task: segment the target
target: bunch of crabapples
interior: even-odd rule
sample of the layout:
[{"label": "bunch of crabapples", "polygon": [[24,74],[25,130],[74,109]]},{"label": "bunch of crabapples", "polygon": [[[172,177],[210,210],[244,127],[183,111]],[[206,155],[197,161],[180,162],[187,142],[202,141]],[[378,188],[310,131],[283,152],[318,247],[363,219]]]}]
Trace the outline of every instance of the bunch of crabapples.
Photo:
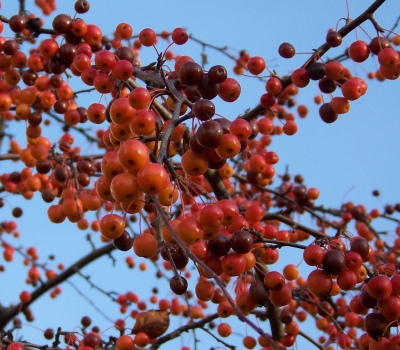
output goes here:
[{"label": "bunch of crabapples", "polygon": [[[133,41],[133,26],[119,22],[111,39],[105,38],[100,27],[77,16],[62,14],[55,16],[50,30],[42,31],[43,22],[32,14],[20,13],[9,18],[8,27],[17,37],[0,36],[0,116],[8,123],[25,124],[26,144],[22,145],[11,138],[9,156],[23,163],[24,169],[0,175],[0,182],[7,194],[20,194],[28,200],[37,192],[48,205],[48,219],[57,225],[67,220],[82,230],[100,231],[102,242],[110,241],[121,251],[133,250],[136,255],[153,261],[162,260],[166,270],[175,270],[169,282],[170,288],[175,294],[198,298],[196,304],[186,311],[176,298],[158,301],[159,309],[194,319],[202,318],[208,302],[215,303],[220,318],[242,313],[247,316],[257,307],[282,308],[278,317],[284,331],[280,344],[292,347],[300,330],[298,323],[313,315],[317,326],[328,338],[321,338],[321,343],[337,342],[343,350],[355,343],[355,328],[364,329],[358,343],[363,350],[388,333],[389,324],[397,324],[400,314],[400,280],[395,263],[400,246],[400,237],[395,242],[393,251],[382,253],[386,247],[384,240],[375,240],[375,253],[369,243],[376,238],[368,223],[381,216],[377,210],[368,214],[363,206],[348,202],[332,214],[340,218],[331,222],[332,227],[343,227],[354,218],[358,236],[348,240],[348,250],[341,234],[331,239],[326,234],[329,223],[315,214],[317,230],[299,229],[295,222],[290,229],[280,229],[281,222],[290,222],[293,214],[301,214],[313,207],[320,190],[303,185],[303,176],[282,175],[277,190],[267,194],[266,187],[275,181],[275,166],[279,161],[279,155],[268,148],[274,135],[294,135],[298,130],[294,114],[289,111],[296,103],[293,97],[312,80],[317,81],[320,93],[330,96],[330,101],[321,105],[319,114],[324,122],[331,123],[350,109],[350,103],[366,94],[368,84],[362,79],[354,76],[337,60],[324,63],[316,54],[301,68],[296,69],[285,79],[270,71],[259,99],[258,115],[243,115],[231,121],[216,112],[216,101],[230,103],[240,98],[241,86],[222,65],[215,65],[206,70],[190,56],[175,56],[168,50],[171,45],[184,45],[190,38],[183,28],[157,34],[150,28],[143,29]],[[357,39],[347,50],[348,57],[359,64],[375,54],[380,67],[375,75],[378,80],[398,78],[399,72],[399,54],[391,45],[400,42],[377,36],[369,44]],[[316,241],[304,248],[303,259],[313,270],[306,279],[299,276],[299,268],[290,262],[280,271],[264,269],[279,260],[279,248],[309,239],[311,231]],[[241,50],[234,69],[235,74],[249,73],[260,77],[268,69],[264,59]],[[79,106],[76,97],[81,91],[75,91],[64,76],[72,75],[91,91],[110,98],[97,99],[86,108]],[[156,63],[141,67],[140,51],[155,46],[160,38],[172,41]],[[134,338],[123,334],[115,341],[118,350],[133,350],[135,345],[146,347],[151,341],[147,332],[138,332]],[[85,156],[70,131],[79,131],[105,153],[98,155]],[[54,145],[43,131],[50,122],[43,117],[47,114],[64,123],[63,134]],[[132,318],[148,307],[131,291],[116,298],[123,314],[132,303],[139,305]],[[139,213],[150,226],[134,238],[129,231],[128,220],[135,221]],[[100,348],[103,339],[92,331],[83,336],[79,347]],[[184,269],[193,260],[198,273],[193,295],[187,294],[191,272]],[[209,280],[227,282],[235,278],[233,302],[224,291]],[[278,49],[279,56],[288,59],[297,53],[291,43],[282,43]],[[342,45],[342,36],[331,30],[326,37],[326,44],[333,48]],[[42,280],[38,266],[29,268],[27,282],[34,286]],[[1,222],[0,231],[18,236],[15,221]],[[330,297],[356,289],[358,284],[360,291],[349,303],[342,297],[333,301]],[[77,14],[84,14],[91,8],[87,0],[78,0],[73,7]],[[2,241],[4,261],[12,261],[16,249]],[[222,321],[217,328],[220,337],[229,337],[233,327]],[[55,9],[54,0],[37,1],[44,14]],[[104,127],[91,136],[81,126],[86,123]],[[395,349],[400,343],[398,336],[379,341]],[[279,208],[282,221],[268,218],[268,209]],[[256,346],[256,339],[246,335],[242,345],[250,349]],[[20,295],[21,303],[29,304],[33,295],[24,290]],[[30,41],[34,47],[28,54],[21,50],[22,41]],[[307,116],[307,106],[299,105],[296,112],[301,119]],[[85,216],[90,210],[98,215],[91,225]],[[37,260],[37,253],[31,249],[26,255],[32,263]],[[17,218],[22,215],[22,208],[13,208],[12,215]],[[54,33],[39,42],[34,38],[47,32]],[[13,341],[7,348],[19,350],[22,344]],[[131,255],[125,261],[131,269],[135,264]],[[262,347],[270,347],[265,338],[257,340]],[[388,216],[400,207],[385,207]],[[56,272],[47,269],[45,276],[53,279]],[[174,63],[164,70],[165,61],[172,59]],[[50,294],[54,298],[60,291],[57,286]],[[28,319],[33,319],[29,309],[23,309]],[[91,323],[86,320],[81,324],[86,328]],[[153,295],[150,302],[156,304],[157,298]],[[67,342],[78,341],[71,335]],[[146,263],[138,266],[145,272]],[[372,274],[366,266],[375,268]],[[124,320],[117,324],[123,329]]]},{"label": "bunch of crabapples", "polygon": [[[303,88],[307,86],[311,80],[318,81],[318,86],[322,94],[330,94],[330,101],[321,105],[319,112],[321,118],[324,122],[329,123],[336,121],[339,115],[346,113],[350,110],[350,102],[358,99],[366,93],[367,89],[367,84],[361,77],[353,77],[350,71],[339,61],[333,60],[326,63],[318,61],[318,56],[311,62],[304,67],[297,69],[291,74],[291,81],[297,88]],[[350,45],[346,52],[350,59],[355,62],[360,63],[365,61],[369,58],[371,53],[377,56],[379,65],[378,72],[369,74],[370,78],[376,77],[380,81],[387,79],[394,80],[398,78],[400,74],[400,55],[392,46],[390,41],[385,37],[378,36],[372,39],[369,44],[361,40],[357,40]],[[330,47],[334,48],[340,46],[342,42],[342,36],[337,31],[329,31],[326,38],[326,44]],[[282,43],[279,49],[279,54],[285,58],[290,58],[294,56],[295,50],[291,44],[287,43]],[[273,98],[270,93],[269,98],[264,94],[261,101],[267,107]],[[339,86],[342,95],[333,97],[332,95]],[[323,100],[318,98],[318,103]],[[397,41],[393,40],[395,46]],[[269,81],[275,78],[271,77]]]}]

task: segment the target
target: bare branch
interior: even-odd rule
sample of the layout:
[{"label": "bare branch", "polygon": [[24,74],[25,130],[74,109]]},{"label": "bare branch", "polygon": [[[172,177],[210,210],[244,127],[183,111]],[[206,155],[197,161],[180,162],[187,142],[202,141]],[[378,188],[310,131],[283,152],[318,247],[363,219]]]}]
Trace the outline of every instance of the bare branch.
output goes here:
[{"label": "bare branch", "polygon": [[105,255],[109,254],[116,249],[112,243],[110,243],[96,250],[91,252],[73,264],[68,268],[54,278],[47,281],[37,288],[31,293],[31,300],[27,303],[22,303],[5,308],[2,310],[0,310],[0,329],[4,329],[7,324],[22,310],[26,308],[52,288],[60,284],[65,281],[70,277],[79,272],[82,268],[91,263],[97,259]]},{"label": "bare branch", "polygon": [[200,328],[212,321],[218,318],[220,316],[216,313],[214,314],[204,318],[201,320],[178,328],[172,332],[164,336],[158,338],[154,344],[152,345],[150,349],[154,350],[160,348],[161,345],[169,341],[178,337],[183,333],[193,329]]},{"label": "bare branch", "polygon": [[66,125],[70,128],[80,133],[86,137],[90,142],[98,142],[98,139],[94,138],[93,136],[89,135],[85,129],[79,127],[73,126],[66,124],[64,120],[53,113],[49,111],[46,111],[45,113],[57,121]]}]

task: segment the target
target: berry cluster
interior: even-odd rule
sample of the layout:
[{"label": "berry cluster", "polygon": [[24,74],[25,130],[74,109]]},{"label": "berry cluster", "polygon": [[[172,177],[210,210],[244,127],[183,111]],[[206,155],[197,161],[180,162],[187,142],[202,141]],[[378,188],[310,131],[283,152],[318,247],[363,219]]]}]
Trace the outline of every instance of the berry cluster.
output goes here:
[{"label": "berry cluster", "polygon": [[[114,324],[121,333],[119,337],[103,341],[96,326],[89,333],[90,317],[81,318],[83,336],[49,329],[44,333],[46,339],[55,339],[53,346],[58,347],[60,336],[64,336],[66,344],[84,350],[114,347],[120,350],[132,350],[152,344],[155,348],[189,330],[208,326],[216,329],[220,342],[232,334],[232,326],[224,321],[215,326],[214,320],[235,315],[259,334],[258,344],[269,350],[293,346],[301,333],[299,324],[312,314],[317,328],[325,333],[315,344],[322,349],[331,350],[335,342],[340,348],[397,349],[400,337],[390,335],[390,327],[397,327],[400,314],[399,265],[400,238],[395,238],[392,248],[371,225],[381,217],[399,223],[393,214],[400,211],[400,205],[386,205],[383,213],[349,202],[337,210],[315,205],[320,190],[305,185],[302,175],[276,174],[275,166],[282,156],[270,149],[273,137],[283,134],[291,136],[299,132],[292,109],[296,104],[295,95],[315,80],[320,91],[331,100],[320,105],[319,114],[324,122],[331,123],[350,110],[350,103],[367,93],[367,83],[360,77],[356,77],[342,64],[343,58],[324,62],[322,58],[328,49],[341,46],[343,36],[355,28],[351,21],[338,31],[329,31],[324,44],[312,53],[303,65],[284,77],[270,71],[264,59],[241,50],[232,71],[240,76],[246,72],[266,80],[257,106],[232,121],[218,113],[218,103],[234,103],[240,96],[242,87],[221,64],[206,68],[190,56],[174,55],[168,48],[185,44],[191,38],[183,28],[158,33],[149,27],[134,35],[132,25],[119,22],[111,39],[106,38],[99,26],[65,13],[55,16],[50,29],[43,28],[42,19],[22,10],[9,19],[1,17],[0,34],[7,25],[16,37],[0,36],[0,126],[24,125],[26,140],[19,142],[10,135],[8,154],[0,156],[0,160],[14,160],[23,166],[23,170],[0,174],[0,193],[21,195],[29,201],[37,192],[48,206],[47,217],[52,223],[61,224],[66,220],[77,225],[78,229],[99,232],[99,239],[106,244],[79,261],[74,271],[115,249],[133,252],[140,259],[139,270],[148,274],[146,260],[157,266],[157,278],[165,277],[174,296],[170,299],[158,299],[159,290],[155,287],[149,303],[157,305],[159,310],[153,310],[136,293],[106,293],[118,306],[121,313],[129,312],[136,322],[131,336],[124,334],[127,327],[122,319]],[[34,321],[29,305],[47,290],[54,299],[62,290],[57,286],[70,276],[61,263],[57,272],[41,261],[35,247],[24,249],[7,242],[6,235],[19,238],[16,221],[3,221],[0,227],[0,238],[4,261],[12,262],[16,253],[23,255],[27,273],[26,283],[34,290],[20,292],[18,308],[11,305],[0,325],[2,329],[13,319],[15,327],[20,326],[19,318],[14,318],[22,309],[27,321]],[[375,55],[380,68],[373,76],[380,80],[398,78],[400,71],[399,54],[393,47],[400,44],[399,35],[389,38],[379,35],[368,43],[357,39],[346,51],[346,58],[360,64]],[[304,250],[303,261],[313,269],[305,279],[297,265],[288,262],[280,271],[269,268],[279,260],[281,247]],[[155,47],[159,39],[171,41],[152,64],[141,65],[140,50]],[[190,323],[161,338],[169,328],[169,315],[190,318]],[[22,350],[26,343],[14,341],[8,332],[0,336],[8,350]],[[53,144],[48,129],[52,119],[62,124],[63,134]],[[84,136],[100,154],[87,154],[77,143],[75,133]],[[296,55],[294,45],[284,42],[277,48],[280,56],[288,60]],[[87,108],[80,106],[76,96],[90,91],[97,96]],[[55,10],[55,1],[35,1],[45,15]],[[87,0],[77,0],[74,7],[77,14],[84,14],[91,8]],[[271,323],[271,335],[251,320],[254,315]],[[249,350],[258,345],[255,337],[246,334],[242,345]],[[309,212],[316,229],[300,223],[299,216]],[[308,113],[307,105],[297,105],[297,115],[304,119]],[[77,79],[88,88],[77,92],[70,83]],[[21,207],[14,207],[11,214],[17,219],[24,215]],[[204,315],[204,309],[215,303],[215,314]],[[134,256],[127,256],[126,263],[132,270],[135,266]],[[354,223],[357,237],[346,231],[349,223]],[[24,41],[34,45],[28,53],[22,50]],[[373,14],[367,11],[358,20],[371,20]],[[0,208],[4,208],[5,196],[0,199]],[[82,128],[83,124],[90,125],[95,131]],[[352,291],[351,297],[337,297]],[[145,224],[137,226],[138,216]],[[260,76],[267,70],[267,78]]]}]

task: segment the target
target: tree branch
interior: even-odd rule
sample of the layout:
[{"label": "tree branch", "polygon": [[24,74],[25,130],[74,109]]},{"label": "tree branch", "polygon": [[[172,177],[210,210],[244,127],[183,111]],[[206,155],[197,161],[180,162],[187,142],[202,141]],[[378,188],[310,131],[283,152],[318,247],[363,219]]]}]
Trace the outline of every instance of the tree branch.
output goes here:
[{"label": "tree branch", "polygon": [[286,224],[295,229],[299,229],[304,231],[316,238],[327,238],[328,236],[316,230],[309,228],[309,227],[302,224],[298,223],[291,219],[283,215],[275,213],[265,213],[264,216],[263,220],[277,220]]},{"label": "tree branch", "polygon": [[98,142],[98,139],[88,134],[84,129],[79,127],[73,126],[66,124],[64,120],[53,113],[49,111],[46,111],[45,113],[57,121],[66,125],[70,128],[80,133],[86,137],[90,142]]},{"label": "tree branch", "polygon": [[93,251],[79,260],[73,264],[68,268],[54,278],[47,281],[40,286],[31,293],[31,300],[27,303],[20,303],[16,305],[0,310],[0,329],[4,329],[9,322],[22,310],[26,308],[48,291],[52,288],[62,283],[75,274],[81,269],[104,255],[110,254],[114,250],[116,249],[112,243],[110,243],[98,249]]},{"label": "tree branch", "polygon": [[220,316],[216,313],[214,314],[204,318],[202,320],[183,326],[178,328],[172,332],[164,336],[158,338],[154,344],[152,345],[150,349],[154,350],[158,349],[161,345],[167,342],[180,336],[182,333],[187,332],[192,329],[201,328],[210,322],[218,318]]},{"label": "tree branch", "polygon": [[[326,222],[328,224],[333,228],[337,230],[339,229],[339,227],[326,220],[315,212],[316,207],[310,208],[306,206],[300,206],[294,199],[287,196],[285,191],[284,193],[283,193],[273,189],[256,185],[252,185],[254,186],[262,191],[264,191],[276,195],[274,196],[278,196],[304,210],[311,214],[314,217],[322,222]],[[235,174],[232,176],[242,182],[248,182],[246,178],[240,175]]]},{"label": "tree branch", "polygon": [[[366,21],[372,19],[374,12],[387,0],[376,0],[373,4],[360,15],[355,19],[351,21],[339,30],[338,32],[343,38],[349,34],[353,30],[359,26]],[[302,68],[306,68],[312,63],[314,57],[318,58],[322,57],[325,53],[329,51],[330,47],[327,43],[323,43],[315,52],[302,66]],[[244,114],[241,118],[242,118],[248,121],[255,118],[256,118],[267,110],[259,104],[255,107],[249,111]],[[292,83],[290,75],[280,80],[282,83],[282,91]]]},{"label": "tree branch", "polygon": [[316,342],[316,341],[309,336],[305,333],[300,330],[299,329],[299,333],[297,333],[306,339],[311,343],[317,347],[318,349],[323,350],[324,350],[324,347]]}]

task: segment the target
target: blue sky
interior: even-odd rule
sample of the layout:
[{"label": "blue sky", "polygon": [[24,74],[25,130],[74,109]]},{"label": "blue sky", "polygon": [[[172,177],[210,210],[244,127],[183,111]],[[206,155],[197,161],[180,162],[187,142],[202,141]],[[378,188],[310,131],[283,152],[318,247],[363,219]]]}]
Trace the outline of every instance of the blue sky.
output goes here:
[{"label": "blue sky", "polygon": [[[398,81],[368,81],[368,92],[364,97],[352,103],[350,112],[329,125],[322,122],[318,115],[318,107],[311,102],[318,93],[318,86],[314,81],[295,98],[298,102],[310,106],[307,119],[297,121],[300,129],[296,135],[275,137],[269,149],[279,153],[280,161],[276,167],[278,173],[282,173],[287,165],[291,174],[302,174],[308,186],[320,188],[321,196],[317,203],[338,208],[345,200],[365,204],[368,210],[399,201],[398,177],[400,172],[398,131],[400,127],[398,104]],[[250,54],[264,57],[269,67],[283,76],[302,65],[309,55],[296,55],[291,61],[280,58],[277,52],[280,43],[287,41],[292,43],[298,52],[309,52],[321,45],[329,28],[335,28],[340,19],[346,17],[346,1],[309,0],[300,2],[292,0],[271,2],[258,0],[246,3],[237,1],[164,1],[156,0],[151,2],[120,0],[112,2],[91,1],[91,11],[81,16],[86,22],[99,25],[105,35],[110,36],[119,22],[129,22],[137,35],[142,28],[151,27],[157,32],[182,27],[199,39],[220,47],[229,46],[229,52],[235,55],[240,49],[246,49]],[[0,220],[10,220],[10,206],[21,205],[25,214],[18,222],[21,239],[13,241],[16,245],[36,246],[42,259],[55,252],[56,260],[67,265],[92,249],[85,238],[86,232],[76,230],[74,224],[51,225],[46,218],[47,207],[36,197],[29,203],[22,203],[16,198],[7,197],[7,204],[0,212]],[[36,320],[33,327],[27,325],[19,332],[27,339],[41,344],[45,342],[39,329],[62,326],[64,330],[72,330],[84,314],[91,315],[102,330],[112,325],[100,315],[69,284],[63,283],[63,293],[54,301],[45,296],[31,306]],[[117,259],[115,268],[111,268],[111,261],[105,257],[97,264],[83,271],[106,290],[125,292],[132,290],[145,297],[150,295],[153,284],[149,282],[152,273],[145,274],[126,269],[124,259],[129,253],[117,252],[113,254]],[[218,113],[232,120],[257,103],[260,95],[264,93],[264,84],[253,78],[237,77],[243,89],[240,98],[233,104],[216,103]],[[0,300],[3,305],[17,301],[20,290],[30,288],[18,274],[27,272],[18,257],[15,264],[6,264],[6,271],[0,275],[1,284],[11,286],[2,290]],[[112,319],[121,317],[115,304],[93,289],[79,276],[71,280],[86,296],[90,298]],[[399,15],[398,2],[388,0],[377,12],[375,17],[384,28],[391,28]],[[377,69],[377,59],[373,58],[363,65],[347,61],[344,65],[366,80],[366,72]],[[224,64],[231,76],[234,63],[218,52],[205,48],[210,64]],[[182,47],[172,47],[172,52],[189,55],[200,61],[202,47],[190,42]],[[350,17],[354,18],[373,2],[349,0]],[[1,15],[9,17],[17,12],[18,1],[2,1]],[[341,47],[328,53],[327,58],[341,54],[356,37],[352,32]],[[144,64],[155,61],[156,55],[152,47],[141,51],[141,59]],[[73,13],[73,1],[59,1],[56,13]],[[289,262],[300,263],[301,256],[282,249],[283,264]],[[99,99],[99,94],[89,94],[78,98],[78,103],[87,106]],[[156,284],[160,289],[159,298],[171,296],[166,285],[157,280]],[[0,162],[0,173],[11,171],[16,166],[10,162]],[[76,134],[77,143],[87,152],[94,151]],[[26,0],[26,8],[36,14],[40,13],[31,0]],[[192,336],[185,335],[177,345],[191,345]],[[366,23],[363,27],[371,37],[375,36],[372,24]],[[378,230],[395,230],[393,225],[382,222]],[[382,192],[378,200],[370,194],[376,188]],[[162,51],[168,43],[161,40],[156,48]],[[359,29],[358,37],[368,42],[368,37]],[[53,142],[57,141],[58,126],[53,122],[55,132]],[[210,337],[200,334],[203,342],[209,341]],[[51,26],[51,19],[45,18],[46,27]],[[240,338],[234,337],[227,342],[238,342]],[[102,245],[94,234],[95,245]],[[244,333],[244,326],[240,325],[240,333]],[[127,325],[133,325],[133,320],[128,320]],[[22,130],[12,129],[18,135]],[[178,324],[187,320],[175,320]]]}]

